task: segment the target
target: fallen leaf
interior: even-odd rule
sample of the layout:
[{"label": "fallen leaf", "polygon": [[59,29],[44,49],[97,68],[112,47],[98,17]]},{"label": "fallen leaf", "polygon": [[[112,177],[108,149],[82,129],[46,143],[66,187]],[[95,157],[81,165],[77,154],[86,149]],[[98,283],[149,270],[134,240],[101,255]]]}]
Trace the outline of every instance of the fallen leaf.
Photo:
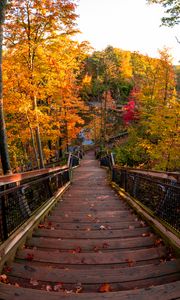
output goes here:
[{"label": "fallen leaf", "polygon": [[58,291],[57,292],[64,290],[63,283],[59,283],[54,286],[54,291]]},{"label": "fallen leaf", "polygon": [[8,282],[8,278],[6,274],[2,274],[1,276],[0,274],[0,282],[5,283],[7,284]]},{"label": "fallen leaf", "polygon": [[146,226],[145,222],[141,221],[140,222],[141,227],[146,227]]},{"label": "fallen leaf", "polygon": [[27,253],[26,259],[29,261],[32,261],[34,258],[34,254],[32,253]]},{"label": "fallen leaf", "polygon": [[86,215],[89,217],[92,217],[92,215],[90,214]]},{"label": "fallen leaf", "polygon": [[129,267],[133,267],[135,263],[133,260],[128,259],[124,260],[127,262]]},{"label": "fallen leaf", "polygon": [[14,286],[18,288],[21,286],[17,283],[15,283]]},{"label": "fallen leaf", "polygon": [[76,253],[81,253],[82,251],[81,247],[77,247],[75,250]]},{"label": "fallen leaf", "polygon": [[104,283],[104,285],[103,283],[99,289],[99,292],[108,292],[112,291],[110,284],[106,283]]},{"label": "fallen leaf", "polygon": [[30,280],[30,284],[34,286],[38,286],[39,284],[37,280],[32,278]]},{"label": "fallen leaf", "polygon": [[91,229],[90,228],[86,228],[86,231],[91,231]]},{"label": "fallen leaf", "polygon": [[161,245],[163,241],[161,240],[163,239],[156,239],[155,243],[153,244],[156,246],[157,246]]},{"label": "fallen leaf", "polygon": [[103,249],[107,249],[110,245],[109,244],[105,242],[106,243],[103,243],[102,247],[103,245]]},{"label": "fallen leaf", "polygon": [[72,294],[73,292],[73,290],[65,290],[64,292],[67,294]]},{"label": "fallen leaf", "polygon": [[134,229],[135,227],[131,225],[130,224],[129,229]]},{"label": "fallen leaf", "polygon": [[100,230],[105,230],[107,228],[103,225],[101,225],[100,228]]},{"label": "fallen leaf", "polygon": [[43,224],[39,224],[38,227],[39,228],[45,228],[47,227]]},{"label": "fallen leaf", "polygon": [[47,292],[52,291],[52,286],[50,285],[46,285],[46,291],[49,291]]},{"label": "fallen leaf", "polygon": [[146,232],[148,233],[143,233],[142,235],[143,237],[147,237],[150,236],[150,233]]},{"label": "fallen leaf", "polygon": [[69,253],[76,254],[76,251],[73,249],[68,250]]},{"label": "fallen leaf", "polygon": [[77,294],[81,292],[82,292],[83,288],[81,283],[77,283],[76,287],[75,288],[75,293]]},{"label": "fallen leaf", "polygon": [[4,270],[5,273],[10,273],[12,271],[12,267],[5,267]]},{"label": "fallen leaf", "polygon": [[95,252],[99,252],[100,248],[96,246],[93,248],[94,253]]}]

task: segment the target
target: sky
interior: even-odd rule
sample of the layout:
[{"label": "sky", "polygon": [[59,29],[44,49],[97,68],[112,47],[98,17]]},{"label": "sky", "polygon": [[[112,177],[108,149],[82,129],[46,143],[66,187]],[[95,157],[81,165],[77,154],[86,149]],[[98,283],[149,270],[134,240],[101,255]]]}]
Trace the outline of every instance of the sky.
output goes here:
[{"label": "sky", "polygon": [[180,44],[177,43],[176,36],[180,41],[180,25],[170,28],[164,26],[160,27],[161,23],[161,19],[164,15],[164,10],[159,4],[147,5],[146,0],[79,0],[79,6],[76,12],[79,14],[78,27],[82,33],[78,38],[79,41],[88,40],[91,44],[94,50],[103,50],[109,45],[125,50],[134,51],[138,51],[143,54],[147,54],[152,57],[158,57],[158,49],[162,49],[165,47],[170,49],[170,53],[173,57],[173,63],[177,65],[180,60]]}]

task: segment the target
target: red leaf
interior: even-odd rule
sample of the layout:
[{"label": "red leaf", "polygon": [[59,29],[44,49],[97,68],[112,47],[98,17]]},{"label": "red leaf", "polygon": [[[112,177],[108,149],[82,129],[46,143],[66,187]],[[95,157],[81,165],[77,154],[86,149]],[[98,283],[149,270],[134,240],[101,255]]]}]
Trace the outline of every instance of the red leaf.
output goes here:
[{"label": "red leaf", "polygon": [[112,291],[112,289],[110,285],[111,284],[105,283],[104,284],[103,283],[99,289],[99,292],[108,292]]},{"label": "red leaf", "polygon": [[78,247],[75,249],[76,253],[81,253],[82,251],[81,247]]},{"label": "red leaf", "polygon": [[81,253],[82,250],[81,247],[77,247],[76,249],[68,250],[68,252],[73,254],[80,253]]},{"label": "red leaf", "polygon": [[163,241],[161,240],[163,239],[156,239],[155,243],[153,244],[156,246],[157,246],[161,245]]},{"label": "red leaf", "polygon": [[57,283],[54,287],[54,291],[58,291],[57,292],[64,290],[63,283],[59,282],[61,283]]},{"label": "red leaf", "polygon": [[40,224],[39,223],[38,228],[46,228],[44,224]]},{"label": "red leaf", "polygon": [[12,267],[6,267],[3,269],[5,273],[10,273],[12,271]]},{"label": "red leaf", "polygon": [[133,260],[127,259],[126,258],[126,262],[127,262],[129,267],[133,267],[135,263]]},{"label": "red leaf", "polygon": [[100,248],[96,246],[93,248],[94,253],[95,252],[99,252]]},{"label": "red leaf", "polygon": [[27,253],[26,259],[29,261],[32,261],[34,258],[34,254],[32,253]]},{"label": "red leaf", "polygon": [[107,243],[103,243],[103,249],[107,249],[109,246],[109,244]]},{"label": "red leaf", "polygon": [[68,250],[69,253],[75,254],[77,252],[73,249]]}]

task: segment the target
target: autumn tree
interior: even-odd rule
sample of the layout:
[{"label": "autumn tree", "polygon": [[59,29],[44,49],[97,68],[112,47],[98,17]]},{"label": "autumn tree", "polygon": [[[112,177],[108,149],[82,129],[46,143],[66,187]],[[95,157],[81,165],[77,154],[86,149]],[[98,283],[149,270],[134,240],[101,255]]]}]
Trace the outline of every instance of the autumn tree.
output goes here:
[{"label": "autumn tree", "polygon": [[[86,51],[86,44],[73,41],[67,36],[63,35],[58,37],[50,43],[46,44],[42,47],[38,47],[35,63],[34,82],[33,88],[36,89],[38,106],[36,112],[38,119],[39,125],[43,134],[41,139],[46,160],[56,156],[63,151],[80,130],[80,127],[83,123],[82,114],[84,110],[84,105],[79,96],[78,79],[79,69],[84,56],[84,51]],[[4,59],[4,65],[5,107],[7,118],[7,126],[12,160],[15,165],[16,155],[19,161],[26,157],[33,161],[36,156],[34,146],[35,140],[34,129],[36,125],[36,116],[32,107],[31,92],[32,87],[29,83],[28,76],[29,69],[26,67],[23,54],[23,47],[20,46],[13,51],[9,50],[5,52]]]},{"label": "autumn tree", "polygon": [[5,29],[6,48],[20,49],[21,54],[24,59],[24,66],[28,71],[26,80],[28,81],[29,91],[29,96],[31,99],[32,108],[34,112],[35,124],[34,130],[36,139],[36,143],[38,150],[40,167],[44,167],[44,162],[40,134],[40,130],[38,114],[38,103],[41,99],[37,98],[40,96],[38,92],[39,88],[36,78],[36,69],[38,62],[38,53],[39,49],[45,47],[46,44],[50,44],[57,36],[64,34],[73,34],[75,31],[75,22],[76,18],[75,9],[76,4],[69,0],[47,1],[45,0],[41,1],[37,0],[33,1],[29,0],[24,0],[20,2],[18,0],[14,0],[9,3],[9,7],[6,18]]},{"label": "autumn tree", "polygon": [[4,116],[3,105],[3,92],[2,73],[2,53],[3,33],[3,26],[5,17],[5,13],[7,2],[6,0],[2,0],[0,3],[0,151],[2,166],[4,174],[7,174],[11,172],[11,170],[9,158],[7,143],[6,133]]},{"label": "autumn tree", "polygon": [[[177,164],[179,136],[178,138],[178,110],[179,106],[176,96],[175,85],[175,74],[171,59],[166,49],[160,51],[160,59],[154,59],[135,52],[132,56],[133,74],[135,84],[133,97],[138,111],[138,117],[135,123],[129,123],[129,141],[118,151],[119,159],[122,163],[127,163],[131,166],[144,165],[147,167],[168,170],[178,169],[178,162]],[[128,117],[132,117],[132,110],[131,113]]]}]

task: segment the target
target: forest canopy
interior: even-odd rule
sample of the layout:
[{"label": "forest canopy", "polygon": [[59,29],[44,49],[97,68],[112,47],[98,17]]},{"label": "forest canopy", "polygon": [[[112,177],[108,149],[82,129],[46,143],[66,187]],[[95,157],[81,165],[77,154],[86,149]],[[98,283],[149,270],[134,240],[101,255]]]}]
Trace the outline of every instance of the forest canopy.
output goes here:
[{"label": "forest canopy", "polygon": [[[47,1],[13,0],[7,6],[4,28],[3,75],[3,88],[4,109],[11,166],[15,172],[41,167],[54,160],[63,160],[70,147],[81,143],[79,136],[83,130],[87,131],[90,139],[96,144],[105,148],[109,138],[123,132],[128,132],[128,139],[123,143],[113,145],[117,162],[122,165],[169,170],[176,170],[180,168],[178,157],[179,133],[179,101],[180,85],[179,81],[180,67],[172,65],[172,60],[167,49],[162,49],[159,53],[159,58],[153,58],[138,52],[133,52],[109,46],[103,50],[93,52],[88,42],[78,43],[73,36],[77,31],[76,1],[67,0]],[[167,7],[169,1],[148,1],[159,3]],[[180,22],[177,17],[173,22]]]}]

